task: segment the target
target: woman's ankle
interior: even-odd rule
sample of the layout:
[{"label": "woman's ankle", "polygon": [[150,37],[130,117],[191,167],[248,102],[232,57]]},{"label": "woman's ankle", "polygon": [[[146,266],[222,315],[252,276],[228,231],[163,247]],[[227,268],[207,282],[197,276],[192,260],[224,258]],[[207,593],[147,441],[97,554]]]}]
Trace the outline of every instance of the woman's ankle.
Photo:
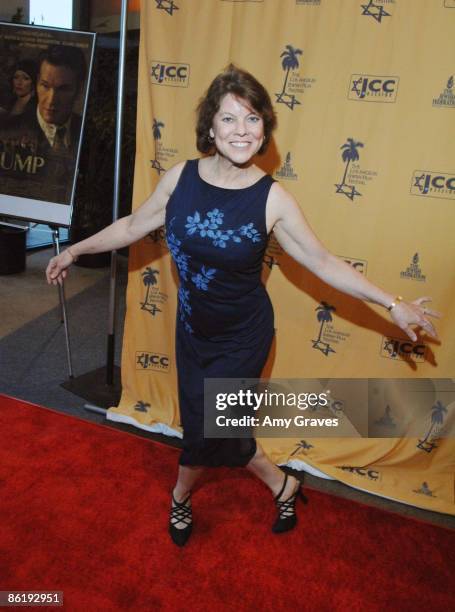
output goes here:
[{"label": "woman's ankle", "polygon": [[184,501],[188,496],[191,492],[190,490],[183,488],[185,487],[179,487],[178,485],[173,489],[172,494],[175,500],[176,501],[180,503]]}]

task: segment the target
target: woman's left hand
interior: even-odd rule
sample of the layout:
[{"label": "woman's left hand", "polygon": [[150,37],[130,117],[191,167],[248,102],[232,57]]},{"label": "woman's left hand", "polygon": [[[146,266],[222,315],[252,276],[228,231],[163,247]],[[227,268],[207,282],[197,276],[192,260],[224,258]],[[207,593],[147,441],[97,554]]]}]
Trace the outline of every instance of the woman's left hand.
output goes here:
[{"label": "woman's left hand", "polygon": [[403,301],[399,302],[390,312],[391,317],[395,324],[399,326],[413,341],[417,341],[417,337],[410,325],[417,325],[427,332],[431,336],[436,339],[439,339],[436,330],[431,322],[426,315],[438,318],[442,316],[439,312],[422,306],[424,303],[431,301],[431,297],[421,297],[410,303]]}]

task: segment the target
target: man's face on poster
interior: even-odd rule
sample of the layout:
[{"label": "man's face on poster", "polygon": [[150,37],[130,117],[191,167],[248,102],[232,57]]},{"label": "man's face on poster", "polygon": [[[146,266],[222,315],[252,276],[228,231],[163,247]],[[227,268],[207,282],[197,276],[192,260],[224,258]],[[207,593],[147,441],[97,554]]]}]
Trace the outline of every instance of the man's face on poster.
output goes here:
[{"label": "man's face on poster", "polygon": [[70,68],[66,66],[56,66],[51,64],[44,60],[41,64],[37,84],[38,107],[42,118],[48,123],[59,125],[63,125],[68,119],[72,112],[74,103],[79,91],[79,83],[75,72]]}]

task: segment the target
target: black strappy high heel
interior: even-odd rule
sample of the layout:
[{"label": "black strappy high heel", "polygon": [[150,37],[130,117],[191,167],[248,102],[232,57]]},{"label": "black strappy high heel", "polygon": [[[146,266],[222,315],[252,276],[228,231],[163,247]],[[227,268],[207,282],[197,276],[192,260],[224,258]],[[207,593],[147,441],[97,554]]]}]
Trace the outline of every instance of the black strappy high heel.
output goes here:
[{"label": "black strappy high heel", "polygon": [[285,474],[284,482],[280,491],[275,497],[274,499],[278,509],[279,514],[275,522],[272,527],[272,531],[275,533],[283,533],[294,528],[297,522],[297,518],[295,508],[296,501],[298,496],[302,499],[303,503],[307,504],[308,500],[301,490],[302,484],[300,483],[295,493],[285,500],[279,501],[280,497],[284,491],[288,480],[288,474]]},{"label": "black strappy high heel", "polygon": [[[186,505],[191,496],[191,492],[182,502],[177,502],[172,492],[172,499],[175,506],[171,508],[169,527],[169,531],[171,538],[176,545],[180,546],[184,546],[191,534],[192,530],[192,511],[191,506]],[[174,526],[180,522],[184,523],[186,526],[180,529]]]}]

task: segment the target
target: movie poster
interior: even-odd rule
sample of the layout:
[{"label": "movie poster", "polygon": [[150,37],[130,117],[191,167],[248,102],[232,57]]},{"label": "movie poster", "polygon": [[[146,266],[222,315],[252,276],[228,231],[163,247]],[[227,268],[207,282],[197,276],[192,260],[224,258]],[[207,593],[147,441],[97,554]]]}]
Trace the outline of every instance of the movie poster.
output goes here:
[{"label": "movie poster", "polygon": [[0,214],[60,225],[70,225],[77,168],[94,48],[95,34],[60,29],[0,23]]}]

